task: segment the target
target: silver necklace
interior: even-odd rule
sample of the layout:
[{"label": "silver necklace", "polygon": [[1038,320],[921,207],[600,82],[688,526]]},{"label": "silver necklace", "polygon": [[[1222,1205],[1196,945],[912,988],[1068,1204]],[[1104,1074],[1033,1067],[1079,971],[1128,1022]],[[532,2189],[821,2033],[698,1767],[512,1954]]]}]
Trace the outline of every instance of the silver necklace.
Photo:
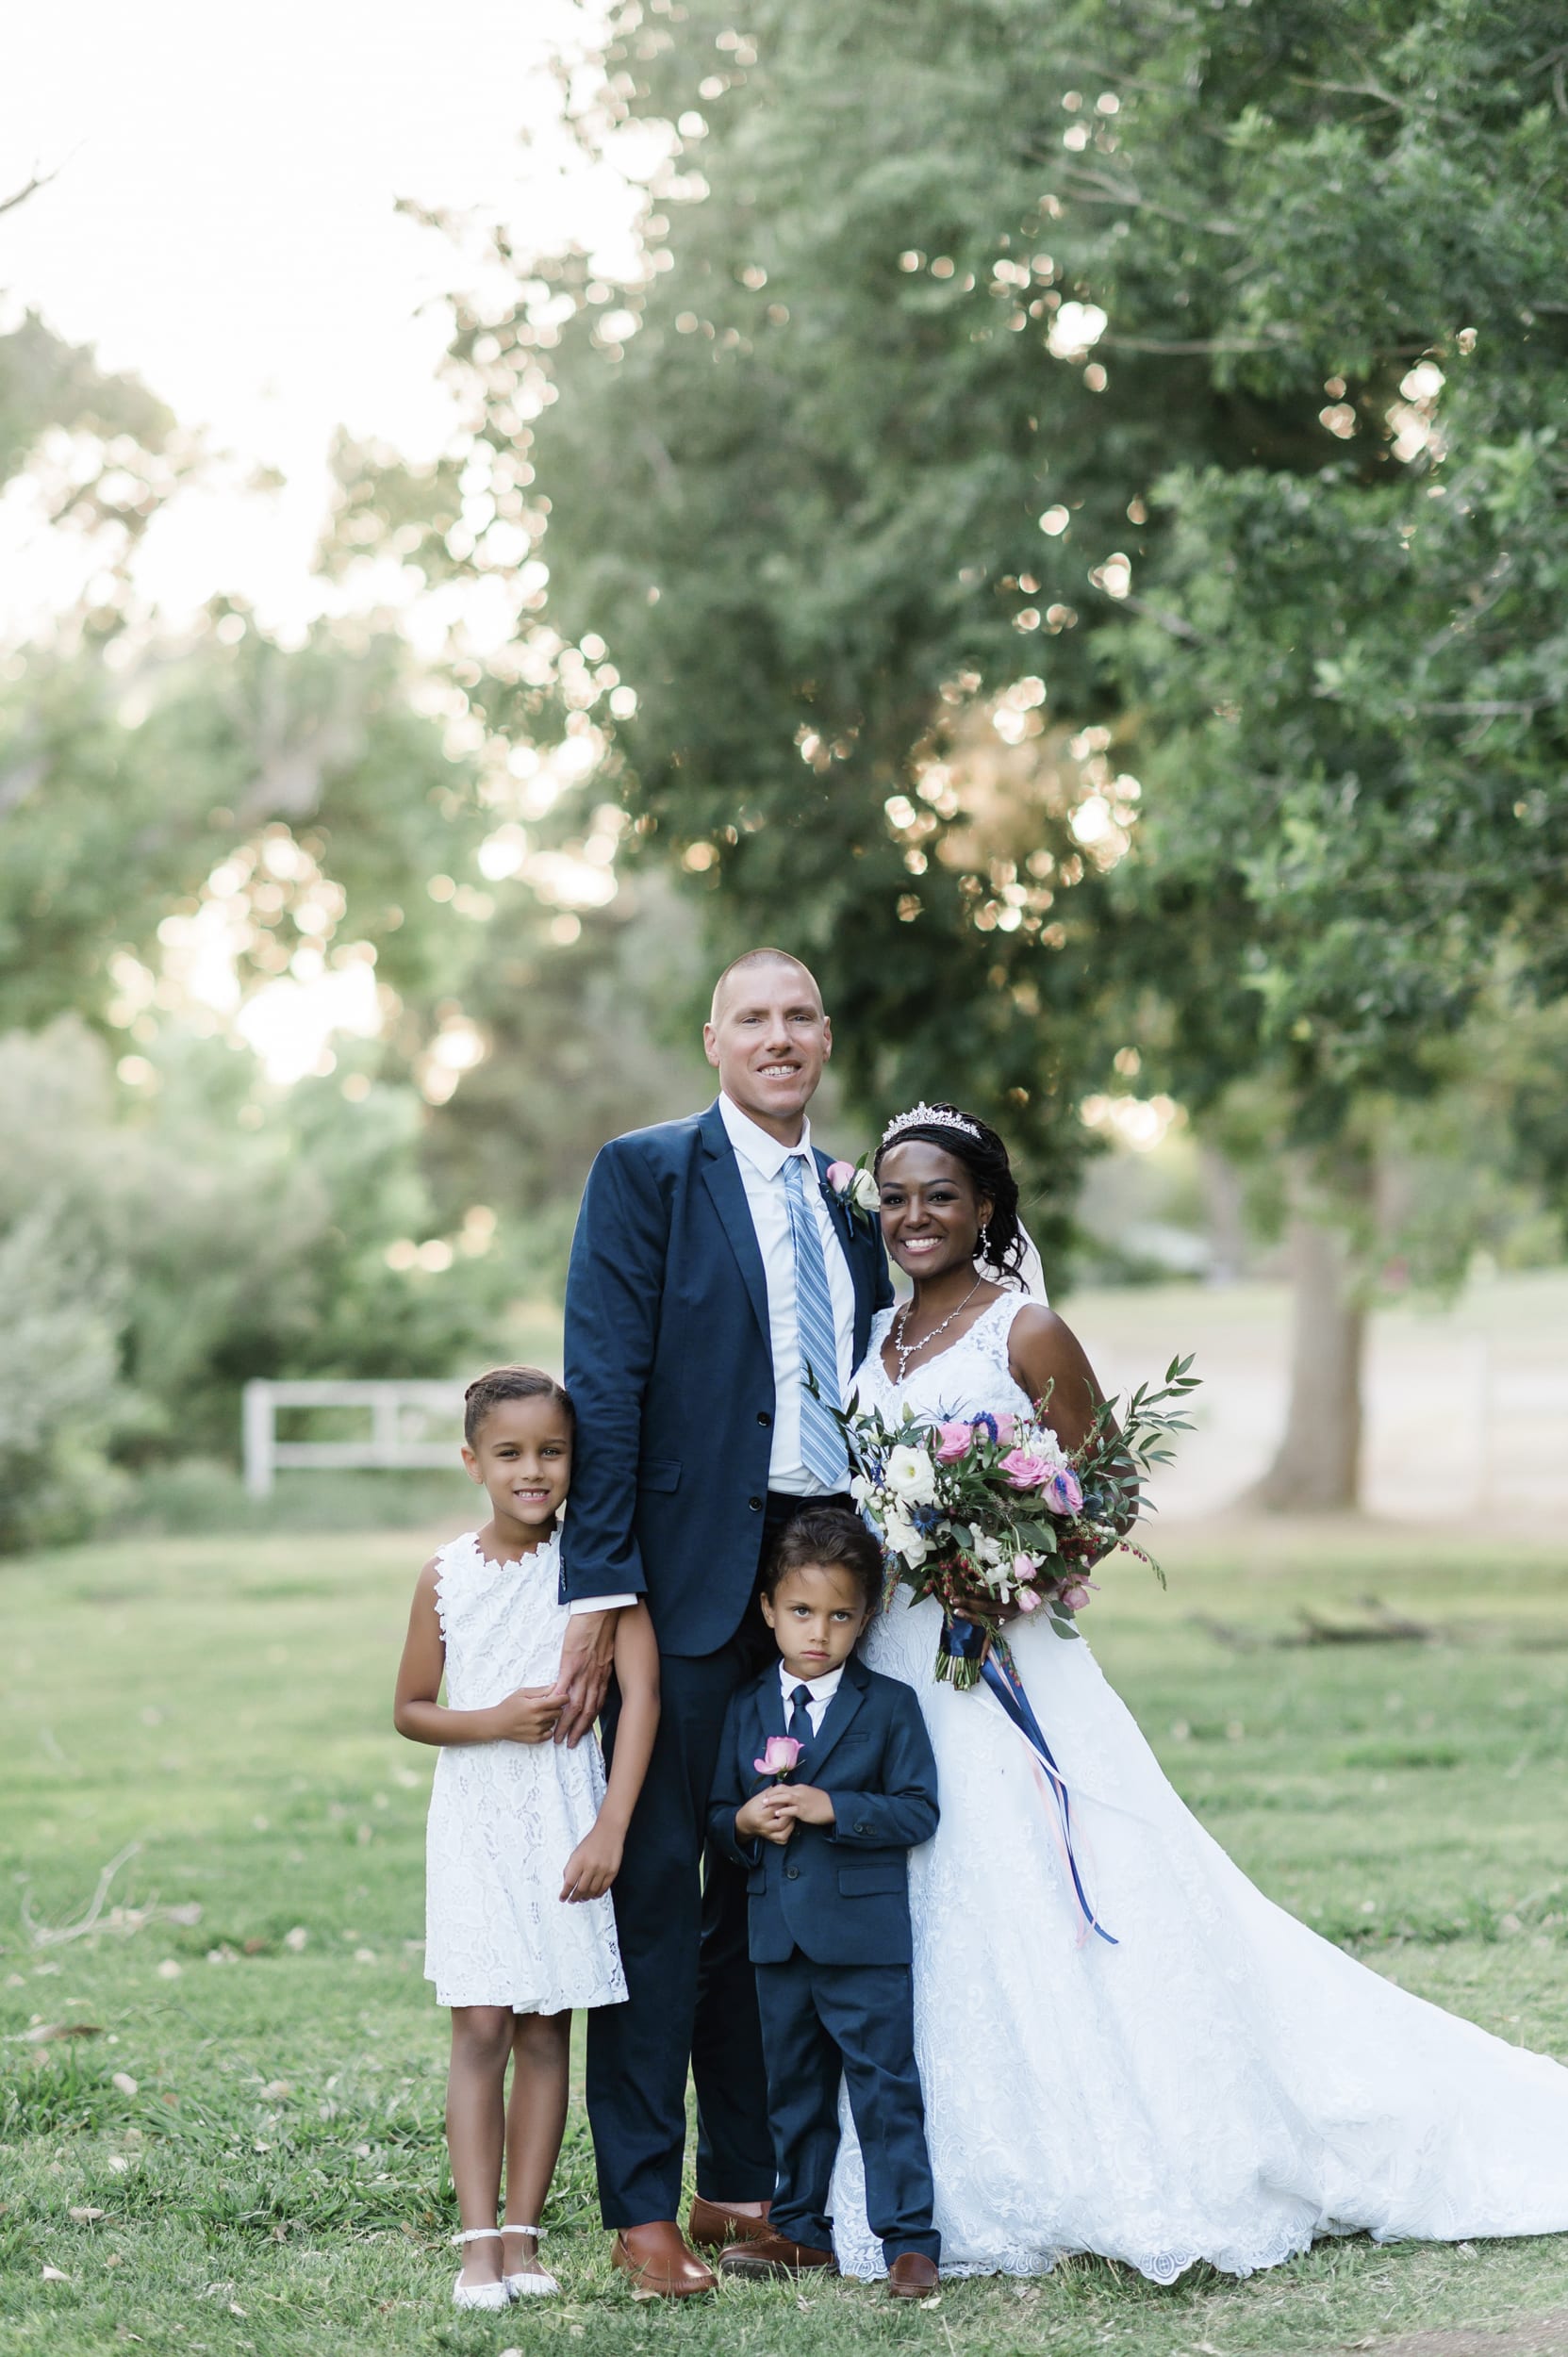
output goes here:
[{"label": "silver necklace", "polygon": [[953,1310],[937,1327],[916,1342],[907,1345],[900,1339],[906,1331],[914,1303],[906,1304],[896,1320],[890,1336],[899,1364],[898,1381],[902,1384],[906,1378],[910,1360],[943,1333],[968,1304],[984,1280],[978,1276],[974,1284]]}]

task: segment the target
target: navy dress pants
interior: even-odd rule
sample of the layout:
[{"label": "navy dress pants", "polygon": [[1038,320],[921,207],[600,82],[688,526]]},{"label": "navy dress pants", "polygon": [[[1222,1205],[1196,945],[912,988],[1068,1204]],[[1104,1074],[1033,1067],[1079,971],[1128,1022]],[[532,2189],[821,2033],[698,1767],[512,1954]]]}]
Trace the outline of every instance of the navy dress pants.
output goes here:
[{"label": "navy dress pants", "polygon": [[[773,2194],[775,2176],[752,1965],[749,1962],[745,1875],[732,1861],[706,1848],[706,1821],[723,1720],[733,1693],[777,1654],[754,1596],[740,1627],[724,1647],[705,1656],[661,1654],[661,1716],[653,1751],[613,1891],[618,1934],[629,1991],[626,2003],[592,2009],[587,2030],[586,2093],[603,2222],[614,2229],[678,2217],[686,2128],[685,2091],[689,2065],[698,2108],[697,2191],[711,2200],[765,2200]],[[805,1501],[768,1493],[763,1535],[763,1559],[778,1532]],[[602,1722],[606,1753],[612,1756],[619,1701],[613,1686]]]},{"label": "navy dress pants", "polygon": [[830,2181],[839,2143],[839,2085],[846,2085],[864,2161],[867,2219],[890,2268],[900,2254],[916,2251],[939,2261],[941,2242],[933,2222],[933,2188],[924,2128],[923,2096],[915,2055],[911,1968],[907,1965],[831,1965],[815,1962],[797,1951],[786,1962],[755,1967],[778,2174],[769,2221],[780,2233],[811,2249],[831,2250]]}]

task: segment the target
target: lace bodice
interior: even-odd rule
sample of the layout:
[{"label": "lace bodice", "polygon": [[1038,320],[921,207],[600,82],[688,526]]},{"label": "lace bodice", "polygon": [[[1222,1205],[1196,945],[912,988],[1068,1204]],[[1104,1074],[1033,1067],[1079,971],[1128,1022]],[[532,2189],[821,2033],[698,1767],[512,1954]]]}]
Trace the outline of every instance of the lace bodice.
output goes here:
[{"label": "lace bodice", "polygon": [[970,1418],[983,1411],[1030,1414],[1033,1405],[1012,1375],[1009,1362],[1009,1335],[1017,1312],[1032,1304],[1015,1292],[1000,1294],[960,1338],[933,1357],[912,1367],[906,1381],[900,1385],[886,1374],[882,1352],[896,1311],[879,1310],[873,1321],[867,1356],[851,1381],[863,1410],[877,1409],[891,1422],[908,1403],[919,1417]]},{"label": "lace bodice", "polygon": [[452,1708],[487,1708],[521,1685],[551,1685],[557,1670],[568,1614],[559,1603],[560,1541],[553,1534],[533,1555],[504,1562],[489,1561],[482,1553],[475,1531],[452,1541],[437,1557],[436,1605],[445,1648],[447,1696]]}]

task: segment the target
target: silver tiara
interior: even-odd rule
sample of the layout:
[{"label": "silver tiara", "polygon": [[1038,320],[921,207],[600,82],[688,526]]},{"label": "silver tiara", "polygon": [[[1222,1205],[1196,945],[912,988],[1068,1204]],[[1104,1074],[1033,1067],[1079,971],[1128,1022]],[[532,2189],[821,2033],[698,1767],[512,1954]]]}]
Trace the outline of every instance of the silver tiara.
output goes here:
[{"label": "silver tiara", "polygon": [[933,1106],[923,1102],[894,1117],[883,1131],[881,1143],[884,1146],[897,1136],[913,1128],[940,1127],[954,1129],[979,1141],[982,1133],[976,1124],[958,1113]]}]

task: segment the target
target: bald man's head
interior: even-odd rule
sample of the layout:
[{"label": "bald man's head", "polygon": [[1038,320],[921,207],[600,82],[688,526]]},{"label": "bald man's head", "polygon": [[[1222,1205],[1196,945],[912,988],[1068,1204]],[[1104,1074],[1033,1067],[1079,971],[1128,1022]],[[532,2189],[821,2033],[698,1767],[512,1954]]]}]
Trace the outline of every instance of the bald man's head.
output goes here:
[{"label": "bald man's head", "polygon": [[817,981],[806,965],[787,952],[762,947],[733,961],[717,981],[703,1039],[708,1061],[718,1070],[723,1094],[748,1117],[784,1145],[799,1142],[805,1111],[832,1049],[832,1033]]},{"label": "bald man's head", "polygon": [[773,965],[789,969],[798,977],[801,984],[815,996],[819,1010],[822,1004],[820,989],[809,968],[791,953],[770,947],[763,947],[743,952],[722,970],[714,986],[710,1010],[710,1022],[718,1023],[723,1001],[733,984],[738,987],[742,977],[753,974],[758,967]]}]

